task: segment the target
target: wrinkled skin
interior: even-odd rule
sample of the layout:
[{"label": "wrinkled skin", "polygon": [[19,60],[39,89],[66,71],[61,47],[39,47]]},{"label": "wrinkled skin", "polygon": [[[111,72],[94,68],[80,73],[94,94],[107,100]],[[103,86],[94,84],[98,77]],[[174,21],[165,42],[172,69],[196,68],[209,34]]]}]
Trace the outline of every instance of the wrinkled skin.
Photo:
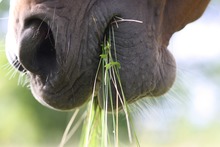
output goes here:
[{"label": "wrinkled skin", "polygon": [[[21,71],[26,72],[30,79],[31,90],[35,98],[43,104],[54,109],[67,110],[76,108],[88,101],[92,94],[93,86],[101,52],[101,46],[105,32],[108,28],[112,20],[116,16],[126,19],[130,19],[142,21],[144,23],[131,22],[131,21],[117,23],[118,27],[113,23],[115,35],[115,43],[117,51],[117,58],[121,65],[120,74],[125,95],[128,102],[133,102],[144,97],[154,97],[159,96],[167,92],[172,85],[175,79],[176,69],[175,60],[167,48],[169,40],[173,33],[181,29],[187,24],[193,21],[201,16],[210,0],[107,0],[17,0],[14,6],[11,7],[7,40],[7,55],[11,64]],[[96,86],[96,94],[100,91],[100,87]],[[100,98],[98,103],[102,106],[102,98]],[[99,76],[98,85],[101,82]]]}]

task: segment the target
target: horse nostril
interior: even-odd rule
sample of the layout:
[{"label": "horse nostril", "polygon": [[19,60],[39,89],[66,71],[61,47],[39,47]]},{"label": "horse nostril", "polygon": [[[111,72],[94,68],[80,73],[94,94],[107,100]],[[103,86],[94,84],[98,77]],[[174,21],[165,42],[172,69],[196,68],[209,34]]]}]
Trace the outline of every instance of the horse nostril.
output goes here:
[{"label": "horse nostril", "polygon": [[19,42],[19,60],[24,68],[29,71],[35,74],[43,75],[47,74],[56,67],[56,54],[54,37],[50,28],[45,22],[39,19],[30,19],[32,20],[28,20],[25,24],[25,26],[21,35],[21,38]]}]

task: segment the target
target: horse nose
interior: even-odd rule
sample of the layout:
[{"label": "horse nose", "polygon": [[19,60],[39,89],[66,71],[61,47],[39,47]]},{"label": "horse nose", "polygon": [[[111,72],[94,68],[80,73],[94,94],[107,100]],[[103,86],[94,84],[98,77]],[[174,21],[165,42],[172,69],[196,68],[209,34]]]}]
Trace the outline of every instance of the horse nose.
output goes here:
[{"label": "horse nose", "polygon": [[44,74],[48,74],[56,65],[56,56],[55,43],[52,32],[49,26],[43,21],[39,19],[31,19],[27,21],[26,20],[24,27],[23,31],[22,31],[20,40],[18,42],[19,48],[18,55],[18,59],[24,68],[32,73],[40,75]]}]

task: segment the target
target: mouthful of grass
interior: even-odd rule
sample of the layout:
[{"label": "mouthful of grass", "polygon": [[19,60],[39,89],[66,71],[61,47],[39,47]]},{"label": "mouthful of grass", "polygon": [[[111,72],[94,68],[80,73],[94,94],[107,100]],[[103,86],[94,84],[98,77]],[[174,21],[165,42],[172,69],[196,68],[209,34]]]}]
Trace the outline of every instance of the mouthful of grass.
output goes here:
[{"label": "mouthful of grass", "polygon": [[[126,120],[128,138],[131,143],[135,142],[136,146],[140,146],[137,137],[135,133],[134,128],[130,114],[129,108],[123,91],[123,87],[120,78],[120,70],[121,66],[117,59],[114,33],[115,25],[118,29],[118,23],[126,21],[131,21],[135,23],[141,23],[140,21],[132,20],[127,20],[117,17],[115,17],[109,25],[109,26],[106,30],[101,46],[102,52],[100,56],[100,60],[96,74],[96,78],[95,78],[91,100],[87,105],[87,109],[78,121],[74,122],[76,117],[80,110],[76,109],[65,131],[59,147],[64,147],[69,140],[81,124],[83,123],[82,131],[81,135],[80,146],[86,147],[89,146],[104,146],[102,147],[113,146],[118,147],[120,143],[119,138],[120,129],[119,126],[119,116],[122,112]],[[100,90],[97,95],[94,90],[97,88],[97,83],[98,77],[101,77],[101,84],[98,85]]]}]

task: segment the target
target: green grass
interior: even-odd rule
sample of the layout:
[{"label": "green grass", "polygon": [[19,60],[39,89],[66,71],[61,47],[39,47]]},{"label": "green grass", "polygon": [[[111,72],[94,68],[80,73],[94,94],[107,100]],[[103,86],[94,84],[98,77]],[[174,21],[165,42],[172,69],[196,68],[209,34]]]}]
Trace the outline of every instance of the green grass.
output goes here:
[{"label": "green grass", "polygon": [[[102,53],[100,56],[100,60],[97,71],[96,76],[94,83],[93,93],[91,99],[91,100],[88,104],[85,114],[83,122],[82,132],[81,137],[80,146],[85,147],[89,146],[93,147],[98,146],[106,147],[109,146],[113,146],[118,147],[120,143],[119,136],[119,113],[123,112],[126,120],[128,138],[131,144],[135,142],[136,146],[140,146],[136,135],[134,129],[128,105],[124,94],[123,89],[120,78],[120,74],[119,74],[121,66],[117,59],[114,34],[114,27],[110,25],[108,35],[104,36],[102,47]],[[74,114],[65,132],[62,140],[60,146],[61,147],[65,146],[65,143],[70,139],[73,134],[74,130],[78,127],[76,122],[74,125],[74,120],[79,110],[77,109]],[[98,76],[101,74],[101,92],[95,96],[95,90],[97,85],[96,81]],[[97,99],[102,99],[103,103],[101,107]],[[114,88],[116,92],[114,97],[113,95],[112,88]],[[119,106],[120,102],[122,105],[122,110],[119,110]],[[115,98],[115,106],[113,106],[113,98]],[[70,129],[73,124],[72,130]],[[110,105],[108,104],[110,101]]]}]

